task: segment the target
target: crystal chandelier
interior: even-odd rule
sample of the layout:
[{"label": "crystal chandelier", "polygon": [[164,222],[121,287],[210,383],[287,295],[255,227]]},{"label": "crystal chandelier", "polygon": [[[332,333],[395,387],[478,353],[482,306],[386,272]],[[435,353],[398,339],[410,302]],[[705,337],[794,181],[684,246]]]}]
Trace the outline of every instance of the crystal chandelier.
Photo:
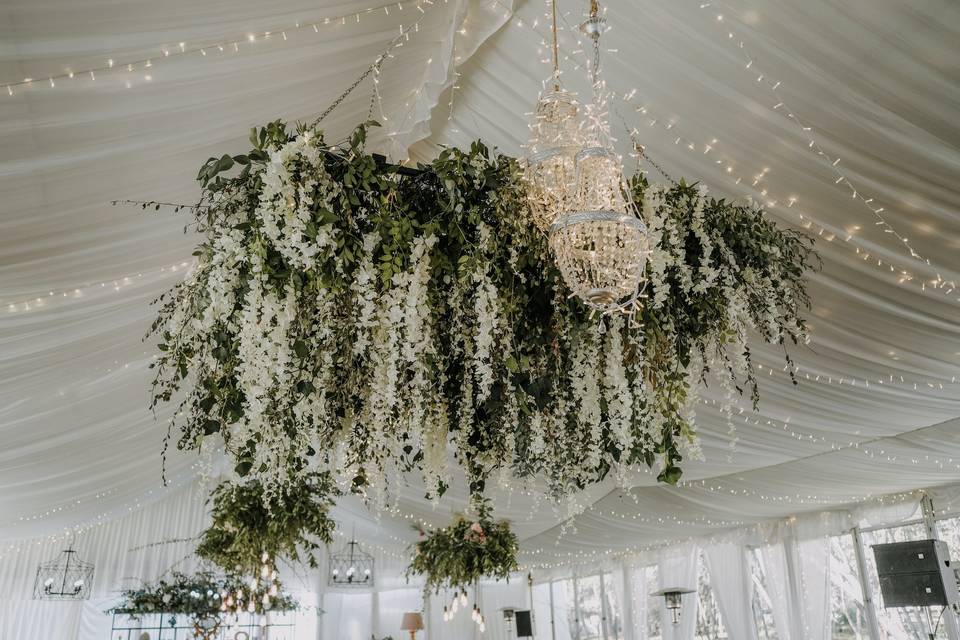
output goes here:
[{"label": "crystal chandelier", "polygon": [[47,600],[85,600],[89,598],[94,568],[92,564],[81,560],[77,557],[76,552],[71,545],[54,560],[40,564],[37,571],[34,587],[34,599]]},{"label": "crystal chandelier", "polygon": [[566,210],[574,187],[575,171],[575,156],[581,144],[577,102],[572,94],[563,89],[559,78],[560,74],[558,56],[556,0],[551,0],[553,16],[552,31],[553,39],[552,54],[553,62],[552,89],[540,95],[535,111],[524,169],[528,207],[535,222],[546,231],[562,211]]},{"label": "crystal chandelier", "polygon": [[329,574],[328,585],[339,587],[372,587],[374,583],[374,558],[360,549],[358,543],[353,539],[339,552],[329,554]]},{"label": "crystal chandelier", "polygon": [[613,149],[609,132],[603,82],[600,76],[599,40],[605,26],[597,0],[591,0],[589,16],[580,28],[593,40],[594,61],[591,70],[594,100],[586,107],[583,146],[575,156],[575,188],[568,207],[550,225],[550,244],[559,268],[567,284],[573,292],[590,306],[605,312],[620,311],[631,312],[640,296],[649,249],[647,230],[629,193],[623,174],[620,158]]}]

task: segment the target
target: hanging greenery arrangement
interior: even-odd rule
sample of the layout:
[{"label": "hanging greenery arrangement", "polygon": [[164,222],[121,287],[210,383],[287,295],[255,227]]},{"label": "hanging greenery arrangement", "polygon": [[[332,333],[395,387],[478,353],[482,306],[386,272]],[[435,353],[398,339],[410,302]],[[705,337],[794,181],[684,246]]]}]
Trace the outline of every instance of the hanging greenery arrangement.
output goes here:
[{"label": "hanging greenery arrangement", "polygon": [[217,565],[230,575],[258,577],[265,584],[276,578],[274,574],[277,561],[282,559],[292,563],[303,561],[313,567],[317,566],[315,554],[322,544],[331,544],[335,525],[329,514],[336,492],[329,475],[311,472],[286,485],[282,498],[265,494],[262,483],[254,479],[239,483],[222,482],[212,493],[212,523],[201,535],[196,551],[197,555]]},{"label": "hanging greenery arrangement", "polygon": [[[137,589],[124,590],[120,603],[107,612],[114,614],[124,614],[136,617],[154,614],[186,615],[196,620],[217,618],[224,614],[248,610],[243,595],[245,591],[250,594],[249,587],[238,579],[221,576],[208,572],[201,572],[194,575],[173,572],[169,578],[146,584]],[[292,611],[299,607],[298,601],[286,593],[278,592],[271,600],[269,609],[275,611]],[[265,610],[261,600],[246,598],[254,603],[254,612],[262,614]],[[237,592],[241,594],[240,602],[235,601]]]},{"label": "hanging greenery arrangement", "polygon": [[748,334],[782,345],[806,339],[802,312],[808,303],[803,277],[811,262],[811,240],[778,227],[757,208],[709,198],[699,185],[656,186],[635,178],[629,186],[651,234],[645,304],[635,316],[594,317],[566,287],[551,258],[545,237],[529,219],[520,164],[476,142],[467,150],[445,149],[434,162],[413,169],[391,165],[363,150],[368,125],[360,126],[344,144],[328,144],[320,131],[302,128],[292,135],[276,121],[251,133],[251,153],[210,159],[198,174],[204,188],[196,222],[202,237],[190,275],[165,296],[154,329],[161,336],[153,403],[169,401],[184,387],[177,419],[180,448],[196,449],[207,436],[221,436],[240,473],[256,478],[256,492],[269,501],[299,487],[298,479],[315,472],[332,474],[340,486],[381,502],[407,471],[421,472],[431,498],[441,497],[453,477],[446,453],[451,449],[477,497],[494,469],[505,469],[518,478],[541,477],[557,497],[639,464],[657,467],[662,482],[677,483],[683,457],[700,455],[693,416],[699,388],[714,374],[727,391],[727,412],[743,388],[758,400]]},{"label": "hanging greenery arrangement", "polygon": [[489,503],[485,502],[479,507],[477,520],[471,520],[460,514],[449,527],[425,532],[419,529],[422,539],[415,544],[413,558],[407,570],[407,576],[424,576],[425,588],[439,593],[441,589],[465,590],[484,577],[507,581],[511,573],[519,570],[517,558],[519,543],[517,538],[506,521],[493,521]]}]

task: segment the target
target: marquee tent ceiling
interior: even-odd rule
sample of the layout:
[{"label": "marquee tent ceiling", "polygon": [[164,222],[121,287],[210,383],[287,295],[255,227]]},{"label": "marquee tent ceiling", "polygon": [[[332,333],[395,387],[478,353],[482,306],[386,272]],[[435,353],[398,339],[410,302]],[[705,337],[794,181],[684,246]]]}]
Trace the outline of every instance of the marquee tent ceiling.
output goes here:
[{"label": "marquee tent ceiling", "polygon": [[[183,275],[195,237],[183,233],[186,217],[110,206],[110,200],[130,198],[188,202],[196,197],[195,170],[210,155],[245,151],[248,128],[278,118],[312,120],[374,60],[401,28],[419,21],[382,69],[374,115],[387,120],[375,143],[396,158],[428,159],[443,145],[463,145],[479,137],[507,153],[519,154],[540,81],[550,73],[542,40],[548,33],[543,0],[439,0],[383,5],[370,0],[314,1],[191,0],[108,2],[101,0],[4,0],[0,5],[0,452],[0,538],[25,538],[112,517],[161,496],[159,455],[168,414],[148,411],[150,343],[141,340],[152,316],[149,302]],[[879,495],[954,482],[960,477],[960,293],[951,282],[960,280],[960,127],[960,6],[950,0],[812,0],[802,3],[779,0],[610,1],[604,61],[609,88],[632,99],[611,101],[615,132],[627,152],[626,123],[668,174],[705,182],[714,194],[776,202],[769,213],[786,226],[810,224],[824,268],[810,277],[812,342],[791,351],[802,370],[798,387],[787,380],[777,348],[765,347],[756,353],[763,375],[761,410],[736,416],[736,445],[708,390],[697,415],[706,460],[685,462],[686,487],[658,487],[654,474],[638,471],[628,496],[608,482],[578,499],[594,506],[561,536],[567,506],[552,507],[518,491],[501,491],[498,511],[514,519],[526,549],[566,557],[581,550],[627,549]],[[564,78],[582,92],[584,53],[572,30],[583,8],[580,0],[560,0]],[[368,79],[324,122],[334,138],[344,134],[366,114],[371,94]],[[422,500],[414,482],[403,493],[401,508],[438,524],[448,517]],[[167,472],[176,484],[197,474],[196,459],[170,452]],[[106,66],[105,71],[53,79],[66,72]],[[391,530],[410,535],[399,519]],[[462,506],[462,490],[448,504]]]}]

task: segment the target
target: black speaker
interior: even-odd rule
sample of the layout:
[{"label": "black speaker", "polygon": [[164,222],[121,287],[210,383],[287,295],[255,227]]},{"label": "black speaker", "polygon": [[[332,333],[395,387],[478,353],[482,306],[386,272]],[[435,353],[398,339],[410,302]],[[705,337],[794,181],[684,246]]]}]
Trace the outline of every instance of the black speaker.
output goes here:
[{"label": "black speaker", "polygon": [[943,582],[939,572],[927,572],[923,573],[910,573],[886,575],[880,575],[879,580],[885,608],[907,607],[914,606],[944,606],[948,604]]},{"label": "black speaker", "polygon": [[944,606],[957,602],[958,596],[955,576],[950,566],[949,553],[945,543],[937,540],[919,540],[906,542],[873,545],[884,608],[916,606]]},{"label": "black speaker", "polygon": [[517,610],[515,613],[515,621],[518,638],[533,638],[533,631],[531,613],[529,610]]},{"label": "black speaker", "polygon": [[924,572],[939,572],[938,558],[935,544],[937,540],[918,540],[905,542],[873,545],[878,574],[883,575]]}]

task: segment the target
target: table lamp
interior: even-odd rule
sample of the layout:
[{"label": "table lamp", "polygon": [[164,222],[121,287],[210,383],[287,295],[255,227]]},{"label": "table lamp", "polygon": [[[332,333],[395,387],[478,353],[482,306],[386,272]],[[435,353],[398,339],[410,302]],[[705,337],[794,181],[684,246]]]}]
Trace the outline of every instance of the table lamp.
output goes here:
[{"label": "table lamp", "polygon": [[415,640],[417,631],[424,629],[423,619],[421,613],[415,612],[405,612],[402,620],[401,629],[405,631],[409,631],[411,640]]}]

